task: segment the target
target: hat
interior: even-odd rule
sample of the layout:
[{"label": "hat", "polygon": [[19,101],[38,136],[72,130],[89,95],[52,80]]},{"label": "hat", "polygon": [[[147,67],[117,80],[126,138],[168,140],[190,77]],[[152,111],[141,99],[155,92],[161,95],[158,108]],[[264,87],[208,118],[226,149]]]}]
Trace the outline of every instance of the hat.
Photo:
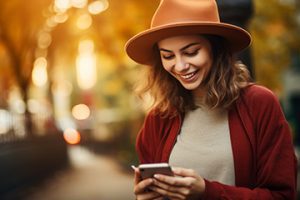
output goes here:
[{"label": "hat", "polygon": [[215,0],[161,0],[161,1],[156,11],[153,15],[150,28],[141,32],[128,40],[125,46],[125,49],[129,57],[138,63],[146,65],[150,65],[153,63],[154,47],[156,43],[163,39],[174,36],[193,34],[208,34],[220,36],[226,39],[228,46],[233,53],[238,52],[248,47],[251,42],[251,37],[249,33],[243,29],[237,26],[220,22],[217,4]]}]

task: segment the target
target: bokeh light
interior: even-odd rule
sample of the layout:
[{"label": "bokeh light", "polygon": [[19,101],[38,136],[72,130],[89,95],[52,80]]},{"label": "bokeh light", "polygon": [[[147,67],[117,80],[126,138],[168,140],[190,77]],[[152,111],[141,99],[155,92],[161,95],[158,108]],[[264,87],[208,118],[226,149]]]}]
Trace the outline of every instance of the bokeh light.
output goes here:
[{"label": "bokeh light", "polygon": [[84,8],[87,4],[87,0],[71,0],[71,2],[70,2],[73,7],[78,8]]},{"label": "bokeh light", "polygon": [[11,127],[12,123],[11,118],[11,116],[9,112],[3,109],[0,109],[0,135],[3,134],[7,133]]},{"label": "bokeh light", "polygon": [[94,15],[98,14],[104,11],[108,8],[109,4],[107,0],[97,0],[99,1],[95,1],[89,4],[88,9],[89,12]]},{"label": "bokeh light", "polygon": [[71,4],[70,0],[55,0],[54,4],[55,8],[58,12],[63,12],[70,8]]},{"label": "bokeh light", "polygon": [[65,140],[68,144],[73,144],[71,145],[79,144],[81,140],[81,138],[80,134],[77,130],[70,128],[69,128],[65,130],[63,134],[63,136]]},{"label": "bokeh light", "polygon": [[43,32],[39,35],[38,40],[38,47],[42,49],[45,48],[49,47],[50,43],[51,45],[52,39],[50,33],[46,32]]},{"label": "bokeh light", "polygon": [[47,61],[44,57],[40,57],[36,59],[34,63],[34,67],[32,73],[32,78],[33,84],[39,87],[40,87],[44,86],[47,82],[48,81],[47,68]]},{"label": "bokeh light", "polygon": [[96,84],[97,80],[96,59],[96,57],[94,53],[94,44],[92,40],[84,40],[79,43],[78,51],[78,55],[76,61],[76,67],[77,81],[80,88],[85,90],[90,89]]},{"label": "bokeh light", "polygon": [[56,14],[54,17],[53,15],[53,19],[54,23],[62,23],[66,22],[69,16],[67,13],[60,13]]},{"label": "bokeh light", "polygon": [[90,115],[90,110],[88,106],[84,104],[77,104],[79,105],[75,105],[72,109],[72,114],[75,119],[79,120],[83,120],[87,119]]}]

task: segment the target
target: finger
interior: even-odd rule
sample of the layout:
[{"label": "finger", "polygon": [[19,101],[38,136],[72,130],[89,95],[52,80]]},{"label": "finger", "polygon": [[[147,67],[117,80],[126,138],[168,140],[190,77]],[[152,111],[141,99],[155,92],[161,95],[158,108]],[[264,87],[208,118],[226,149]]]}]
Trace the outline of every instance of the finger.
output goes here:
[{"label": "finger", "polygon": [[153,185],[153,179],[149,178],[150,179],[146,179],[141,181],[137,184],[134,186],[134,192],[135,194],[139,194],[144,193],[148,186],[149,187],[152,183]]},{"label": "finger", "polygon": [[135,173],[134,176],[134,182],[136,186],[142,179],[141,176],[139,169],[133,166],[134,172]]},{"label": "finger", "polygon": [[165,190],[162,188],[151,186],[150,188],[151,190],[156,192],[164,196],[166,196],[172,199],[184,199],[186,198],[182,195],[178,193],[166,190]]},{"label": "finger", "polygon": [[[189,195],[190,191],[188,188],[189,187],[184,186],[178,187],[180,186],[175,186],[166,184],[157,180],[154,180],[154,181],[153,185],[155,185],[154,188],[156,186],[165,190],[168,191],[181,194],[181,195],[185,196]],[[151,186],[150,185],[150,190],[151,188],[152,187],[154,186]]]},{"label": "finger", "polygon": [[[159,180],[154,180],[153,183],[153,187],[158,187],[168,191],[174,192],[178,191],[178,187],[177,186],[173,186],[165,183],[163,182],[157,181]],[[151,190],[152,185],[150,188]]]},{"label": "finger", "polygon": [[136,199],[139,200],[148,200],[159,199],[161,198],[161,194],[160,194],[156,192],[149,192],[145,193],[142,194],[138,195],[137,195]]},{"label": "finger", "polygon": [[196,177],[197,175],[197,174],[194,170],[190,169],[175,167],[173,167],[172,170],[174,174],[175,175],[185,177]]},{"label": "finger", "polygon": [[[153,199],[154,200],[162,200],[166,199],[159,194],[160,197]],[[158,193],[157,192],[157,194],[158,194]]]},{"label": "finger", "polygon": [[159,174],[155,174],[154,177],[155,178],[154,181],[155,181],[155,179],[159,182],[165,183],[165,184],[173,186],[185,187],[189,187],[193,182],[195,178],[191,177],[180,177],[168,176]]}]

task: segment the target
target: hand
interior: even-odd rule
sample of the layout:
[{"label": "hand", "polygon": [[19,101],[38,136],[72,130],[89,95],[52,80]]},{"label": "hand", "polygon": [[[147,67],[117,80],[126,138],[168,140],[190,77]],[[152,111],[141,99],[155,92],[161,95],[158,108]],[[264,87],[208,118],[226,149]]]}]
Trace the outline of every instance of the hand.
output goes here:
[{"label": "hand", "polygon": [[203,178],[198,175],[197,174],[194,170],[181,168],[172,168],[173,171],[175,176],[169,176],[158,174],[154,175],[155,179],[154,180],[153,186],[149,186],[151,190],[156,192],[171,199],[192,199],[200,199],[205,189],[205,182]]},{"label": "hand", "polygon": [[156,192],[149,190],[149,188],[152,184],[153,186],[154,179],[150,178],[143,180],[142,180],[139,169],[134,167],[135,174],[134,181],[135,179],[134,186],[134,194],[136,195],[136,199],[139,200],[163,200],[164,198],[162,195]]}]

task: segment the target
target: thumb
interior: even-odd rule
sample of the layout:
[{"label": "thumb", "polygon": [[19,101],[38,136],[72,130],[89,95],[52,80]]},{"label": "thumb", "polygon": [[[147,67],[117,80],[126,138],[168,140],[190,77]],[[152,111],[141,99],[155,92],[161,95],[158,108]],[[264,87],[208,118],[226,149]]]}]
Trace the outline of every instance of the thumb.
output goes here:
[{"label": "thumb", "polygon": [[132,165],[133,166],[131,166],[134,171],[134,180],[135,184],[137,184],[142,180],[140,172],[138,168]]}]

